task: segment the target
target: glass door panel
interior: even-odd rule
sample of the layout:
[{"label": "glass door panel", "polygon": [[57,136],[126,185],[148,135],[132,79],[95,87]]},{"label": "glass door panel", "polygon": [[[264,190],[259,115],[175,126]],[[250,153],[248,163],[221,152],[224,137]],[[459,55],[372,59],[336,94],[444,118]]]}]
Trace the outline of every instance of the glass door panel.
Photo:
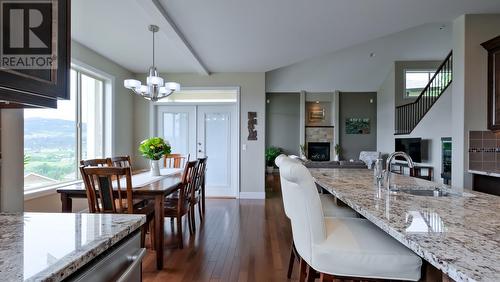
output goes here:
[{"label": "glass door panel", "polygon": [[198,157],[208,156],[206,176],[206,194],[209,196],[222,196],[227,197],[236,196],[235,188],[238,170],[237,159],[237,122],[235,107],[231,106],[198,106],[198,139],[197,143],[198,149]]},{"label": "glass door panel", "polygon": [[206,177],[207,185],[211,186],[224,187],[230,184],[229,174],[230,160],[230,115],[227,113],[217,113],[205,113],[203,118],[204,136],[204,147],[198,155],[199,157],[210,156],[209,160],[210,162],[210,169],[207,173]]},{"label": "glass door panel", "polygon": [[191,160],[195,158],[196,154],[196,107],[194,106],[190,107],[164,106],[159,107],[158,118],[159,136],[163,138],[170,143],[173,153],[185,155],[190,155]]}]

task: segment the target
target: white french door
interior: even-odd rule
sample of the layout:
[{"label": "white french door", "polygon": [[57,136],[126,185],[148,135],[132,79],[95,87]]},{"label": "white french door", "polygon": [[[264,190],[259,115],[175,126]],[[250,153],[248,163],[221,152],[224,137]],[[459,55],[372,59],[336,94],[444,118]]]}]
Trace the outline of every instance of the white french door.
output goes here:
[{"label": "white french door", "polygon": [[206,178],[206,195],[214,197],[236,197],[237,194],[239,166],[238,161],[238,133],[237,129],[238,123],[236,105],[225,105],[173,106],[158,106],[158,134],[170,142],[172,146],[172,153],[190,154],[191,160],[208,156]]},{"label": "white french door", "polygon": [[197,135],[196,126],[197,121],[196,118],[196,106],[160,106],[158,109],[158,135],[169,142],[172,148],[172,153],[179,153],[185,155],[189,154],[191,159],[196,158],[197,155],[196,150],[196,133]]}]

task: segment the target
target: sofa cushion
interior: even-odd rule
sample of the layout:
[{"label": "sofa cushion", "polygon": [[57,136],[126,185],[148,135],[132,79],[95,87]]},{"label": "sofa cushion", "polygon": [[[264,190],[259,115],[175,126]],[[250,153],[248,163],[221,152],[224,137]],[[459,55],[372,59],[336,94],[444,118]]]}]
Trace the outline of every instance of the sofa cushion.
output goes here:
[{"label": "sofa cushion", "polygon": [[362,162],[354,161],[356,162],[343,161],[339,162],[335,161],[320,162],[314,161],[305,161],[304,165],[309,168],[366,168],[366,165]]}]

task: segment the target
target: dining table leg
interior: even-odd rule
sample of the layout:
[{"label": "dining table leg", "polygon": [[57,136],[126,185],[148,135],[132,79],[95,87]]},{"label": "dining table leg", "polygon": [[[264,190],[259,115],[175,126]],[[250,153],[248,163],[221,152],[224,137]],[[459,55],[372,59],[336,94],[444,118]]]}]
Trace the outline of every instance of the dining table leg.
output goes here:
[{"label": "dining table leg", "polygon": [[62,212],[65,213],[71,213],[72,211],[72,199],[65,193],[61,193],[60,197],[61,197],[62,208]]},{"label": "dining table leg", "polygon": [[155,224],[154,228],[155,236],[155,243],[156,259],[157,269],[159,270],[163,269],[164,251],[164,194],[155,196]]}]

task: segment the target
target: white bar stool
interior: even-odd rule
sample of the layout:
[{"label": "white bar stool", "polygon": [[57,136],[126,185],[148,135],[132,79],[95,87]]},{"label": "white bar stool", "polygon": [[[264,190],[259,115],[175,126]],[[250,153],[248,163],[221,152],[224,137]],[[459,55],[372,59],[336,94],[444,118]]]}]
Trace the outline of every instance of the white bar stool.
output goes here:
[{"label": "white bar stool", "polygon": [[[365,219],[347,218],[325,218],[321,206],[321,202],[312,177],[307,169],[302,164],[290,162],[282,162],[280,169],[280,175],[289,183],[282,188],[283,199],[288,203],[284,206],[294,207],[286,210],[291,220],[293,239],[297,252],[309,267],[318,272],[322,281],[333,279],[350,279],[361,280],[365,279],[418,281],[420,279],[422,262],[418,256]],[[310,270],[308,280],[313,281],[315,277]],[[304,281],[304,277],[300,277],[300,281]]]},{"label": "white bar stool", "polygon": [[[358,218],[359,216],[356,212],[348,207],[341,207],[336,204],[334,195],[328,194],[319,194],[321,202],[321,206],[323,213],[325,217],[343,217]],[[290,278],[293,271],[294,262],[297,259],[300,263],[301,259],[296,250],[293,241],[292,242],[290,253],[289,265],[287,273],[287,278]],[[279,169],[285,162],[297,163],[299,164],[302,162],[296,158],[291,158],[283,154],[276,158],[275,162]],[[288,214],[288,202],[284,199],[289,195],[282,192],[283,203],[286,216],[290,218]],[[282,189],[291,183],[280,175],[280,181]],[[305,264],[302,262],[299,274],[300,277],[305,277]]]}]

